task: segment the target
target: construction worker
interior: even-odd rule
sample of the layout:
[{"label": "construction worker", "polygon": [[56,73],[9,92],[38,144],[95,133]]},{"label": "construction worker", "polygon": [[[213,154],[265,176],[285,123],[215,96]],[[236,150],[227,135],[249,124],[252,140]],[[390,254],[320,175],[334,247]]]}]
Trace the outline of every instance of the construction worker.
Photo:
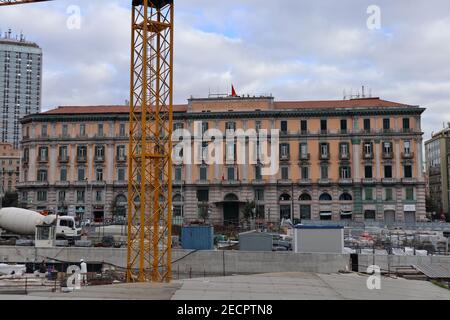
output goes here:
[{"label": "construction worker", "polygon": [[46,263],[45,262],[45,258],[40,265],[39,268],[39,276],[45,278],[45,275],[47,271]]},{"label": "construction worker", "polygon": [[81,277],[81,281],[83,285],[87,285],[87,266],[86,262],[82,259],[80,261],[80,266],[81,272],[80,270]]}]

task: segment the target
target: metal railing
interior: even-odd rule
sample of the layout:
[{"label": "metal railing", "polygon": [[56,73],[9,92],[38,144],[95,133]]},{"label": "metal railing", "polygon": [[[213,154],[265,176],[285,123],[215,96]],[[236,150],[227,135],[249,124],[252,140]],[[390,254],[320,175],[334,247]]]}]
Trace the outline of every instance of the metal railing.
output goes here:
[{"label": "metal railing", "polygon": [[343,220],[337,221],[315,220],[302,220],[302,224],[309,225],[331,226],[330,225],[336,226],[337,225],[345,227],[359,227],[363,228],[368,227],[378,227],[382,228],[386,227],[390,228],[413,229],[419,229],[442,230],[446,230],[450,231],[450,223],[430,222],[417,222],[413,223],[399,222],[388,223],[381,221],[363,221]]},{"label": "metal railing", "polygon": [[33,278],[27,277],[21,276],[23,277],[10,277],[1,279],[2,283],[0,286],[0,294],[9,294],[26,295],[30,293],[39,292],[55,292],[61,288],[61,282],[55,276],[55,280],[48,280],[45,278]]}]

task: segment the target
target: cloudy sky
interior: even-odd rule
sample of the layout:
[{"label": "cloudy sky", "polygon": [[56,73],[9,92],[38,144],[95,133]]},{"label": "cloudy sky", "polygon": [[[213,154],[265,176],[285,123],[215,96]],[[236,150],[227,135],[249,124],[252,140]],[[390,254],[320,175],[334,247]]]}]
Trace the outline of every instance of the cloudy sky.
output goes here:
[{"label": "cloudy sky", "polygon": [[[364,85],[371,90],[373,96],[429,108],[424,115],[423,127],[427,138],[450,120],[450,1],[446,0],[339,0],[239,0],[177,0],[176,5],[175,66],[175,102],[184,104],[189,96],[205,97],[210,93],[226,93],[233,82],[239,94],[273,94],[277,100],[299,100],[342,99],[344,90],[355,93]],[[10,28],[15,32],[23,31],[28,40],[37,42],[44,49],[43,110],[62,105],[123,104],[129,94],[130,0],[59,0],[54,2],[0,8],[0,27],[3,32]],[[369,29],[367,25],[369,5],[377,5],[381,10],[381,29]],[[68,29],[67,23],[71,13],[67,9],[74,5],[81,11],[81,29]]]}]

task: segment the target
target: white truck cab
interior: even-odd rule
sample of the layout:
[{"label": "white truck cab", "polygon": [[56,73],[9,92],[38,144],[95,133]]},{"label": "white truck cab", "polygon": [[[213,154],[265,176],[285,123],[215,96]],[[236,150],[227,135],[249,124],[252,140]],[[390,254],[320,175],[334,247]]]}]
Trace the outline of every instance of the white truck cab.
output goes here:
[{"label": "white truck cab", "polygon": [[58,238],[71,239],[75,239],[81,236],[81,228],[76,228],[75,221],[74,217],[68,216],[58,216],[56,228],[56,237]]}]

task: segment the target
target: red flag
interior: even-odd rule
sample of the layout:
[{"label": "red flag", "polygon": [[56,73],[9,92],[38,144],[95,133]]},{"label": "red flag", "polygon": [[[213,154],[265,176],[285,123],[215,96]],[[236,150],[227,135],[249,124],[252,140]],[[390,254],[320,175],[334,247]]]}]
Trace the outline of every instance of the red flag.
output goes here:
[{"label": "red flag", "polygon": [[232,86],[232,97],[237,97],[237,94],[233,85]]}]

